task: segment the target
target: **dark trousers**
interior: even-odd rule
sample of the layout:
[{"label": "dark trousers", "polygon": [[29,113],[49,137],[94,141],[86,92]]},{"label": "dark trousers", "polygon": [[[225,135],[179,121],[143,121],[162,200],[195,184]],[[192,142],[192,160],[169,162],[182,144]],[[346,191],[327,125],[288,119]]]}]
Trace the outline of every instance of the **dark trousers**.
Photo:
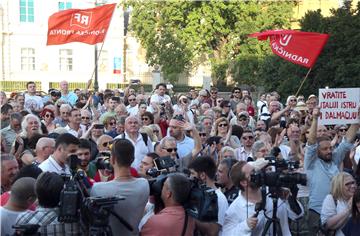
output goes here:
[{"label": "dark trousers", "polygon": [[320,214],[315,211],[311,209],[309,209],[308,218],[309,236],[317,236],[318,233],[320,229]]}]

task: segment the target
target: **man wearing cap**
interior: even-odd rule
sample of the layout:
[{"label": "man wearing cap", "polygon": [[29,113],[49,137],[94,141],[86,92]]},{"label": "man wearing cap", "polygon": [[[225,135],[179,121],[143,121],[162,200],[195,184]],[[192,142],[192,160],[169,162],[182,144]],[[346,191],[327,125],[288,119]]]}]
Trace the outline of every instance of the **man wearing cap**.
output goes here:
[{"label": "man wearing cap", "polygon": [[193,139],[185,135],[185,130],[190,130],[192,127],[190,123],[186,122],[183,116],[181,115],[176,115],[170,120],[169,125],[169,131],[168,129],[169,136],[173,137],[176,139],[177,147],[179,158],[183,158],[193,150],[195,145]]},{"label": "man wearing cap", "polygon": [[240,112],[237,116],[237,124],[245,130],[245,129],[249,129],[251,130],[254,128],[249,125],[249,123],[250,119],[249,121],[249,116],[248,112],[244,111],[242,112]]}]

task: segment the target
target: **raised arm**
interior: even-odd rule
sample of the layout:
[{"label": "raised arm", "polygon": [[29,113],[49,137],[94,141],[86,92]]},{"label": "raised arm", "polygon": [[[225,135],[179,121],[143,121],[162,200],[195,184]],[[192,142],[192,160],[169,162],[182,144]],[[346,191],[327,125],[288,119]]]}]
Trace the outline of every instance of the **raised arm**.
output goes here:
[{"label": "raised arm", "polygon": [[309,136],[308,141],[307,141],[309,145],[311,145],[316,144],[317,130],[318,122],[318,118],[320,114],[320,110],[317,106],[313,111],[313,116],[311,125],[309,131]]}]

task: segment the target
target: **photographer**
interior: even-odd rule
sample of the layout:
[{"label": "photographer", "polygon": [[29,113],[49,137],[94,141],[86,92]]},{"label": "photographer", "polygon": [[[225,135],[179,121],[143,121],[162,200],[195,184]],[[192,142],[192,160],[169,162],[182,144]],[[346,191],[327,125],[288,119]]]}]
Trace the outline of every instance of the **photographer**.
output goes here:
[{"label": "photographer", "polygon": [[330,193],[331,179],[339,173],[339,168],[345,156],[345,153],[351,150],[356,133],[359,127],[359,124],[352,124],[346,134],[346,138],[339,145],[336,149],[332,150],[331,141],[327,136],[317,137],[318,118],[320,115],[320,111],[317,107],[313,109],[312,115],[313,117],[308,140],[305,151],[304,164],[304,168],[308,177],[310,191],[309,198],[309,215],[308,222],[310,234],[308,235],[316,235],[320,227],[320,216],[322,205],[326,195]]},{"label": "photographer", "polygon": [[[255,167],[244,161],[240,161],[231,168],[230,175],[234,185],[240,188],[241,192],[226,212],[222,235],[226,236],[245,235],[262,235],[266,221],[265,214],[268,218],[273,213],[273,205],[269,196],[265,198],[265,210],[256,215],[255,214],[255,204],[262,202],[262,193],[260,187],[255,183],[251,181],[251,174],[255,171]],[[290,195],[289,200],[279,200],[277,206],[277,217],[281,226],[282,236],[291,236],[288,223],[288,218],[295,219],[301,217],[303,213],[300,203],[296,201],[296,192],[295,195]],[[272,226],[268,231],[272,236]],[[293,205],[294,210],[292,210],[291,205]],[[290,201],[293,204],[289,204]]]},{"label": "photographer", "polygon": [[36,224],[40,225],[39,232],[43,235],[81,235],[80,230],[79,223],[60,223],[58,220],[58,207],[60,200],[60,194],[63,189],[64,182],[61,176],[55,173],[45,172],[40,174],[35,183],[35,191],[38,201],[38,206],[35,211],[29,211],[20,215],[17,219],[16,224],[19,225],[23,225]]},{"label": "photographer", "polygon": [[228,203],[226,198],[224,194],[222,193],[220,189],[217,189],[215,185],[216,165],[213,159],[207,156],[196,158],[196,159],[190,163],[189,168],[192,178],[196,178],[203,184],[210,188],[214,189],[217,196],[218,210],[218,218],[217,222],[204,222],[196,221],[196,227],[202,235],[218,235],[221,231],[222,225],[223,227],[224,221],[225,213],[228,207]]},{"label": "photographer", "polygon": [[165,207],[159,213],[152,216],[143,227],[140,234],[144,236],[149,235],[153,236],[158,235],[183,235],[189,236],[193,235],[193,233],[195,226],[195,220],[191,217],[185,215],[185,211],[183,207],[184,204],[188,198],[190,193],[191,187],[190,181],[183,175],[178,173],[174,173],[167,176],[162,188],[161,197]]},{"label": "photographer", "polygon": [[138,225],[142,217],[147,200],[149,196],[149,184],[145,179],[132,177],[130,167],[134,160],[134,147],[130,141],[126,139],[119,139],[112,145],[110,162],[113,167],[115,176],[114,181],[97,183],[93,185],[90,195],[93,196],[100,196],[104,197],[111,196],[120,196],[126,198],[118,203],[114,206],[114,212],[125,219],[130,224],[134,231],[130,231],[112,215],[110,217],[110,221],[109,225],[111,226],[113,235],[138,235]]}]

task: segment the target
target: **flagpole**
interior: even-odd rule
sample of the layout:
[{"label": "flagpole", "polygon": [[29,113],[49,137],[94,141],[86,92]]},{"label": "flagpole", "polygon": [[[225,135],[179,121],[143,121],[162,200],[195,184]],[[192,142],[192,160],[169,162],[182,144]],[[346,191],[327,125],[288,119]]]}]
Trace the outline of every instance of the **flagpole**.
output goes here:
[{"label": "flagpole", "polygon": [[90,87],[92,82],[92,80],[95,74],[94,89],[94,91],[98,91],[98,84],[97,71],[98,61],[100,57],[104,44],[105,39],[102,43],[99,53],[97,51],[97,45],[95,45],[95,64],[93,72],[89,81],[88,82],[87,87],[87,91]]},{"label": "flagpole", "polygon": [[312,69],[312,66],[308,71],[300,86],[297,91],[295,95],[297,97],[301,89],[309,74]]}]

